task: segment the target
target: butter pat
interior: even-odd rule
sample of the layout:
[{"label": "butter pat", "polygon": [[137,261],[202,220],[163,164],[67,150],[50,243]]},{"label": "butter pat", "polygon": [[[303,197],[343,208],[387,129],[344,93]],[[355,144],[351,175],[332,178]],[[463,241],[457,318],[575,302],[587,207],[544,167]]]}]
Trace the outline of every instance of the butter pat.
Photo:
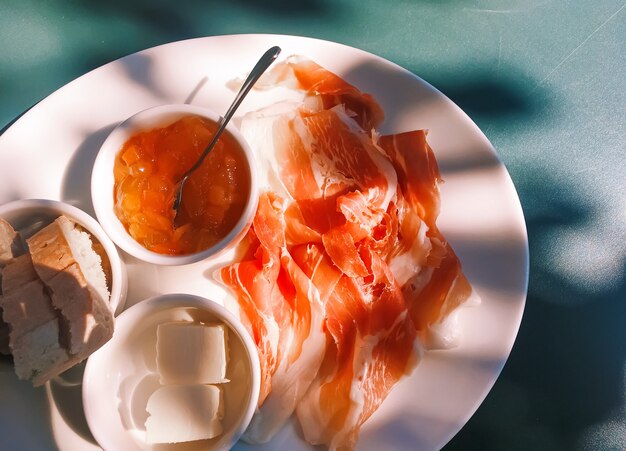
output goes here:
[{"label": "butter pat", "polygon": [[208,439],[218,436],[223,432],[221,422],[223,415],[223,410],[221,396],[221,391],[218,387],[210,385],[168,385],[158,389],[149,397],[146,409],[150,415],[145,424],[147,442],[152,444],[161,443],[176,443]]},{"label": "butter pat", "polygon": [[229,381],[225,378],[228,353],[227,331],[224,325],[208,325],[193,323],[176,322],[160,324],[157,329],[157,367],[160,377],[160,384],[215,384]]}]

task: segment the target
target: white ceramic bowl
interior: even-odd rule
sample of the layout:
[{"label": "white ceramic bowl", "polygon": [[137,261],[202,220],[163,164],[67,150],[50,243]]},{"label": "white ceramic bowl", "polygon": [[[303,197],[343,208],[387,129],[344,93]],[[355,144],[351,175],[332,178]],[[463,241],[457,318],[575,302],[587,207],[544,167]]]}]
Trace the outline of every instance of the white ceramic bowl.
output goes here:
[{"label": "white ceramic bowl", "polygon": [[[260,386],[260,371],[258,355],[253,341],[239,320],[222,306],[205,298],[187,294],[168,294],[155,297],[136,304],[122,313],[117,319],[114,337],[88,359],[83,380],[83,399],[85,415],[90,429],[98,443],[106,450],[116,451],[197,449],[202,450],[227,450],[235,444],[248,426],[257,405]],[[156,332],[158,324],[175,321],[211,322],[217,319],[229,327],[229,350],[230,356],[226,376],[231,380],[223,390],[225,409],[222,435],[214,439],[186,443],[149,445],[145,439],[145,421],[148,415],[145,409],[148,397],[159,386],[156,365]]]},{"label": "white ceramic bowl", "polygon": [[0,206],[0,216],[7,221],[22,235],[23,239],[28,238],[60,216],[65,215],[81,225],[87,230],[102,244],[111,266],[110,304],[113,312],[118,315],[124,308],[128,286],[126,268],[115,246],[95,219],[83,211],[69,204],[55,200],[41,199],[26,199],[11,202]]},{"label": "white ceramic bowl", "polygon": [[255,159],[249,146],[232,122],[227,125],[226,130],[237,140],[244,152],[250,173],[250,194],[242,216],[231,231],[221,240],[208,249],[194,254],[175,256],[161,254],[148,250],[132,238],[114,212],[114,164],[116,156],[126,141],[136,133],[167,125],[186,115],[194,114],[207,118],[215,122],[219,121],[220,116],[211,110],[202,107],[184,104],[172,104],[153,107],[135,114],[117,126],[110,134],[102,145],[94,164],[91,182],[92,198],[97,218],[106,232],[120,248],[137,258],[146,262],[161,265],[182,265],[194,263],[217,255],[237,243],[245,234],[255,213],[258,200],[258,185]]}]

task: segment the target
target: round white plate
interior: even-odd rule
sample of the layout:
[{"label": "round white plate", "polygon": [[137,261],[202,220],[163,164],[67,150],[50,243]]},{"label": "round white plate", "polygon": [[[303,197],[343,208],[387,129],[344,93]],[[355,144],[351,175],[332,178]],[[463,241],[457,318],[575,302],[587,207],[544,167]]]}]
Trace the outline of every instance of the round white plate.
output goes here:
[{"label": "round white plate", "polygon": [[[477,409],[496,380],[513,346],[524,308],[528,276],[528,250],[525,224],[519,200],[508,174],[485,135],[456,105],[427,83],[399,66],[365,52],[335,43],[299,37],[264,35],[234,35],[203,38],[172,43],[143,51],[102,66],[63,87],[28,111],[0,137],[0,203],[26,198],[52,198],[72,203],[93,215],[89,189],[91,168],[100,145],[115,125],[139,110],[165,103],[193,103],[224,112],[235,94],[225,87],[227,81],[247,73],[263,51],[276,44],[283,48],[282,58],[295,53],[309,57],[377,98],[387,114],[381,132],[390,133],[429,128],[429,141],[437,156],[445,183],[441,186],[442,208],[439,225],[459,255],[465,271],[482,300],[481,306],[463,309],[459,318],[460,344],[456,349],[428,353],[413,373],[399,383],[362,429],[358,450],[435,450],[447,443]],[[9,449],[98,449],[90,436],[81,409],[79,374],[73,380],[53,382],[44,393],[16,380],[9,365],[0,365],[0,435]],[[159,293],[183,292],[222,300],[224,292],[210,280],[214,264],[203,263],[173,268],[148,266],[124,256],[129,270],[128,306]],[[288,425],[270,444],[253,448],[240,444],[242,450],[309,449],[299,438],[296,425]],[[266,93],[253,91],[244,102],[238,115],[277,100]]]}]

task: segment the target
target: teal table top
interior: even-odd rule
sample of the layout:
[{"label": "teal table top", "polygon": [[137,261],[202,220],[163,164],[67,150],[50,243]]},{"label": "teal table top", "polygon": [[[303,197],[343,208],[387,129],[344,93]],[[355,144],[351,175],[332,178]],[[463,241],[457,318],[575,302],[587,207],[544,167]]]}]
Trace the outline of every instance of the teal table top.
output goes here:
[{"label": "teal table top", "polygon": [[200,0],[154,1],[3,0],[0,4],[0,129],[5,130],[12,122],[47,95],[94,68],[134,52],[173,41],[206,36],[247,33],[269,33],[308,36],[338,42],[377,54],[411,71],[439,89],[467,113],[491,141],[509,171],[521,200],[529,235],[530,279],[526,308],[516,344],[496,384],[476,413],[445,449],[526,450],[567,450],[626,449],[626,110],[626,3],[622,0],[468,0],[331,1],[327,0],[271,1],[237,0],[226,2]]}]

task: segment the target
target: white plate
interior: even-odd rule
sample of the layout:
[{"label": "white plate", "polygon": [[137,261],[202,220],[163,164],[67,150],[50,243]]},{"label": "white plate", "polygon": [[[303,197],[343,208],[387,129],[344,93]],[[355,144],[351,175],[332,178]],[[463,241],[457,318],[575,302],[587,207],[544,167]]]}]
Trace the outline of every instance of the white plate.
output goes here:
[{"label": "white plate", "polygon": [[[240,35],[203,38],[173,43],[142,51],[98,68],[63,87],[31,109],[0,137],[0,203],[22,198],[37,197],[65,200],[93,214],[89,191],[91,167],[100,144],[117,123],[138,111],[158,104],[191,102],[224,112],[235,95],[224,86],[228,80],[246,73],[265,49],[276,44],[283,48],[282,56],[302,53],[376,97],[388,114],[381,131],[387,133],[429,128],[429,141],[438,158],[444,180],[439,225],[460,256],[464,269],[483,301],[479,307],[464,309],[458,323],[462,334],[460,346],[452,350],[429,353],[410,377],[400,382],[362,430],[358,450],[440,449],[469,419],[493,385],[513,346],[524,308],[528,276],[527,236],[521,207],[510,177],[483,133],[456,105],[427,83],[398,66],[374,55],[335,43],[299,37],[260,35]],[[70,382],[49,384],[46,395],[17,381],[8,365],[0,365],[0,435],[8,448],[80,450],[97,449],[91,442],[81,411],[79,389]],[[206,263],[174,268],[149,267],[126,257],[129,276],[128,306],[153,295],[170,292],[183,292],[221,299],[224,292],[210,281],[211,270]],[[250,449],[307,449],[293,425],[284,429],[269,445]],[[239,113],[273,102],[265,93],[252,93],[244,102]]]}]

